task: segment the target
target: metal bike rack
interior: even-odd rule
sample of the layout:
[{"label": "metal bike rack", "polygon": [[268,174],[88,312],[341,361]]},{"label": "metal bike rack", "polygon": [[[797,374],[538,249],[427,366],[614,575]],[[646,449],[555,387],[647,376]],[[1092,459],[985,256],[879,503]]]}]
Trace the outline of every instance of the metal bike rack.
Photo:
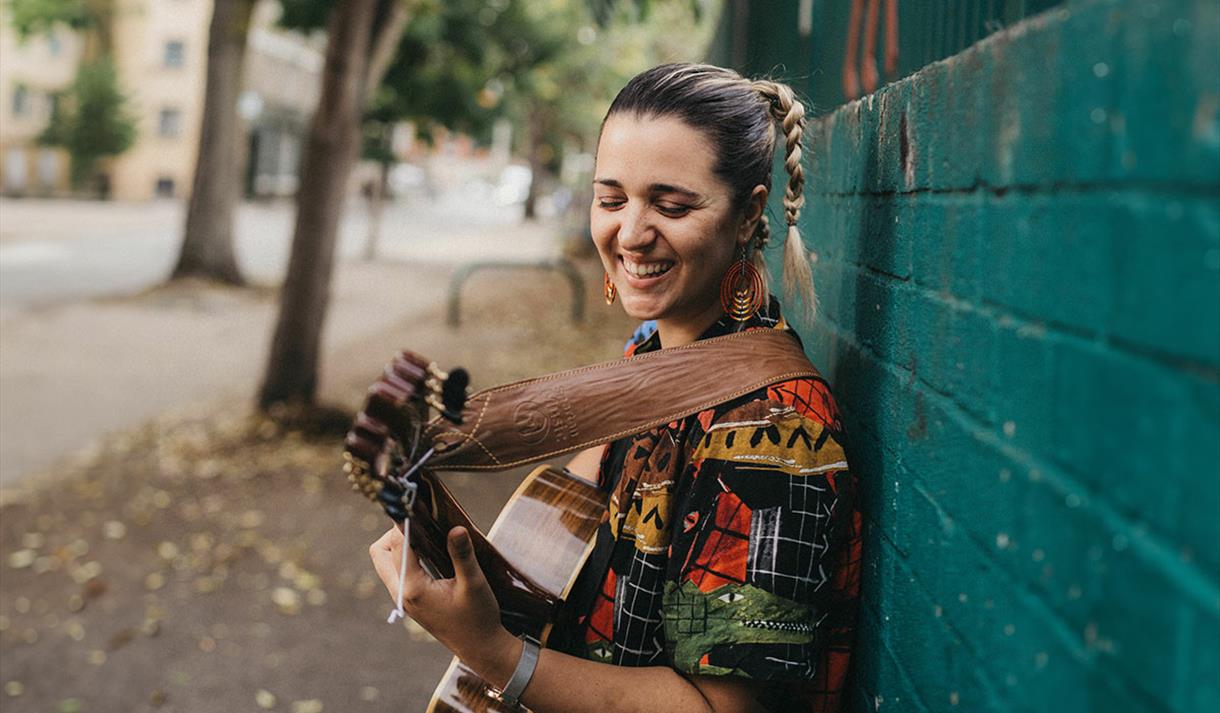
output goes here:
[{"label": "metal bike rack", "polygon": [[571,319],[575,322],[583,321],[585,292],[583,279],[572,261],[562,258],[532,262],[508,261],[486,261],[467,264],[458,269],[451,279],[448,294],[448,314],[447,323],[451,326],[458,326],[460,322],[460,296],[462,285],[473,273],[483,270],[518,269],[549,270],[557,271],[567,278],[572,291]]}]

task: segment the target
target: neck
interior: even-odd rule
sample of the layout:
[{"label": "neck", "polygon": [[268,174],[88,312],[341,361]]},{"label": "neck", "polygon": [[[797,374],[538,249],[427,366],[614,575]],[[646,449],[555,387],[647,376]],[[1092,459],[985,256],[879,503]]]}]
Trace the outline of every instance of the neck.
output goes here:
[{"label": "neck", "polygon": [[713,324],[720,318],[723,313],[720,303],[715,303],[695,318],[680,320],[657,320],[657,328],[662,348],[680,347],[694,342]]}]

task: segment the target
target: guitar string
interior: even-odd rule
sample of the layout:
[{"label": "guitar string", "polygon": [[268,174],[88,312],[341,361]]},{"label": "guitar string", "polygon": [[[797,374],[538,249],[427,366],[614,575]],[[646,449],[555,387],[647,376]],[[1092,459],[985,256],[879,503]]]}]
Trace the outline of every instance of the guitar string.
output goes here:
[{"label": "guitar string", "polygon": [[435,449],[431,448],[402,476],[401,481],[405,490],[402,498],[407,510],[407,514],[404,520],[403,532],[404,536],[400,566],[400,574],[396,602],[397,606],[391,612],[387,619],[387,624],[392,624],[406,616],[403,599],[404,595],[410,532],[410,513],[413,506],[418,486],[410,481],[410,477],[433,455]]}]

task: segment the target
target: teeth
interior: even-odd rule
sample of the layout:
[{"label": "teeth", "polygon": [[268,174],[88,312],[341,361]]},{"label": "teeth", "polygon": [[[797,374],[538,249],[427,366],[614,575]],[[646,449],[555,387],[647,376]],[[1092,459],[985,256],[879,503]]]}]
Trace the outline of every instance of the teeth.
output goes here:
[{"label": "teeth", "polygon": [[636,277],[647,277],[662,274],[672,267],[672,263],[666,262],[638,264],[624,261],[624,266],[628,273]]}]

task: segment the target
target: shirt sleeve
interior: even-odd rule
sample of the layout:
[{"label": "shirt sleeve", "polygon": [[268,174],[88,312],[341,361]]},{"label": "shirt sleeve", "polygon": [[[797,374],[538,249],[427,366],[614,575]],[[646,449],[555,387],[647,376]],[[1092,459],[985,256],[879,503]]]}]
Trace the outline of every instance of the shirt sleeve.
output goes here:
[{"label": "shirt sleeve", "polygon": [[738,675],[767,680],[812,681],[826,665],[827,634],[845,614],[839,556],[851,534],[851,479],[833,404],[823,382],[805,378],[768,389],[768,396],[703,416],[704,431],[690,453],[675,515],[683,518],[676,524],[663,603],[665,636],[675,669],[691,674]]}]

